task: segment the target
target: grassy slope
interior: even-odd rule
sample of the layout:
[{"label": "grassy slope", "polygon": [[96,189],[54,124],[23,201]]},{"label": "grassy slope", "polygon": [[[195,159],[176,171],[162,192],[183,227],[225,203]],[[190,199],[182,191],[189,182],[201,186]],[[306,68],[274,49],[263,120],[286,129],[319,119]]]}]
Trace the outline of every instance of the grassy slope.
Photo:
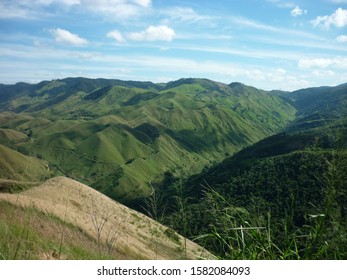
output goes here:
[{"label": "grassy slope", "polygon": [[191,241],[187,241],[187,249],[184,250],[184,239],[172,231],[147,217],[111,200],[107,197],[88,187],[73,180],[61,177],[57,177],[49,180],[40,185],[18,194],[12,194],[0,193],[0,220],[2,233],[0,237],[0,257],[5,258],[24,259],[31,258],[36,259],[55,258],[70,259],[97,259],[101,258],[130,259],[170,259],[212,257],[209,253]]},{"label": "grassy slope", "polygon": [[0,137],[1,141],[6,142],[19,142],[23,141],[27,139],[27,135],[19,131],[18,131],[11,129],[0,129]]},{"label": "grassy slope", "polygon": [[78,259],[82,260],[91,259],[126,259],[126,256],[116,251],[104,253],[100,256],[98,253],[98,247],[96,242],[78,228],[52,215],[42,213],[35,208],[25,208],[0,200],[0,259],[20,259],[24,260],[33,259]]},{"label": "grassy slope", "polygon": [[51,176],[51,172],[50,171],[47,163],[34,157],[26,156],[18,152],[8,148],[0,144],[0,178],[6,179],[10,179],[28,181],[41,181]]}]

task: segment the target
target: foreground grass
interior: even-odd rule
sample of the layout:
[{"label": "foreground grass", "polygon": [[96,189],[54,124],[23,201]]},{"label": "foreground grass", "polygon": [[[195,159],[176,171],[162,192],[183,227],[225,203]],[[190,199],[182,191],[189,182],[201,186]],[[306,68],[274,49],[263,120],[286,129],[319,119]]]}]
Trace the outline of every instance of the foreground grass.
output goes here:
[{"label": "foreground grass", "polygon": [[116,259],[125,258],[121,254],[115,251],[100,253],[100,249],[96,241],[88,236],[78,228],[52,215],[45,214],[33,208],[26,209],[16,206],[4,201],[0,201],[0,259],[6,260],[27,259],[81,259],[85,260],[92,259]]}]

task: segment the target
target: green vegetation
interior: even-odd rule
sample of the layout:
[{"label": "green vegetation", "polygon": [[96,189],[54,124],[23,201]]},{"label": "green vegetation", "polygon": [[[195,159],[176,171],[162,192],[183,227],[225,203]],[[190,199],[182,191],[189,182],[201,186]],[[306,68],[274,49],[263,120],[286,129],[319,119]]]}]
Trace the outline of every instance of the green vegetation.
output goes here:
[{"label": "green vegetation", "polygon": [[241,149],[281,130],[294,118],[295,110],[288,102],[267,92],[240,84],[226,85],[203,79],[182,79],[166,85],[158,85],[150,83],[126,82],[115,80],[94,80],[78,78],[45,82],[35,85],[21,84],[12,86],[3,86],[7,89],[1,94],[0,105],[1,110],[11,110],[0,115],[0,129],[12,135],[17,134],[15,140],[8,139],[5,145],[25,155],[37,157],[48,162],[50,169],[54,174],[67,176],[87,184],[115,199],[128,203],[151,194],[150,182],[159,185],[164,178],[165,172],[179,173],[182,168],[186,176],[198,173],[206,166],[211,166]]},{"label": "green vegetation", "polygon": [[[41,181],[51,176],[61,174],[90,185],[110,197],[125,203],[176,230],[187,238],[194,239],[222,259],[346,259],[347,245],[347,138],[346,134],[347,116],[347,83],[334,87],[311,88],[292,92],[264,91],[238,83],[224,84],[204,79],[183,79],[165,84],[96,79],[70,78],[31,85],[22,83],[11,86],[0,85],[0,178],[8,179],[0,182],[0,190],[8,192],[20,191],[34,185],[17,181]],[[167,230],[164,234],[174,242],[177,238],[175,231]],[[186,241],[178,246],[186,251]]]},{"label": "green vegetation", "polygon": [[49,169],[48,163],[42,160],[38,159],[34,157],[26,156],[18,152],[4,146],[0,144],[0,178],[27,181],[41,181],[50,177],[51,173]]},{"label": "green vegetation", "polygon": [[320,127],[332,122],[339,121],[344,117],[346,117],[347,109],[346,90],[347,84],[343,84],[335,87],[330,87],[310,88],[296,91],[291,93],[285,92],[276,93],[280,96],[292,102],[296,109],[298,110],[296,119],[288,129],[293,131],[300,130],[306,130],[311,128]]},{"label": "green vegetation", "polygon": [[[287,134],[283,133],[263,140],[243,150],[221,163],[186,181],[183,188],[185,200],[189,201],[185,213],[189,222],[188,230],[182,228],[180,208],[173,203],[164,222],[181,233],[186,232],[187,237],[198,241],[221,258],[240,259],[346,259],[347,245],[347,149],[347,130],[341,122],[338,126],[329,124],[316,129]],[[166,200],[172,201],[177,193],[176,186],[182,184],[177,180],[171,179],[166,187]]]}]

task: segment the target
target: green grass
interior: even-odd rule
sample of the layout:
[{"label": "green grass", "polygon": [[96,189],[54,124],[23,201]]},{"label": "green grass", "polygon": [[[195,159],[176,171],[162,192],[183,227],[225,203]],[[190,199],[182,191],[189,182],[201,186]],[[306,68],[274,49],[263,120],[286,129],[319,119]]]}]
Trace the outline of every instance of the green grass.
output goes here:
[{"label": "green grass", "polygon": [[7,179],[19,180],[28,181],[41,181],[51,176],[51,172],[49,170],[48,164],[43,161],[34,157],[26,156],[18,152],[4,146],[0,144],[0,178]]},{"label": "green grass", "polygon": [[11,129],[0,129],[0,138],[2,142],[14,142],[16,143],[25,141],[28,138],[27,135],[19,131]]}]

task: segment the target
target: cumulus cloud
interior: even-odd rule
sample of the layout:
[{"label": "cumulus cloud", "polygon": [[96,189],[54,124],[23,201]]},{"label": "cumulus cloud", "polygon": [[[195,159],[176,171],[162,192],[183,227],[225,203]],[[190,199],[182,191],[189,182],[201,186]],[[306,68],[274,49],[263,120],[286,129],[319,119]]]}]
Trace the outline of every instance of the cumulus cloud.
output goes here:
[{"label": "cumulus cloud", "polygon": [[172,41],[176,35],[174,30],[169,27],[165,25],[160,25],[158,26],[150,26],[146,29],[142,31],[138,32],[133,32],[127,33],[123,35],[117,30],[113,30],[108,33],[107,33],[106,37],[111,38],[115,40],[119,43],[123,43],[127,41],[127,40],[134,41]]},{"label": "cumulus cloud", "polygon": [[338,42],[343,43],[347,42],[347,35],[341,35],[337,37],[336,40]]},{"label": "cumulus cloud", "polygon": [[72,33],[67,30],[59,28],[54,29],[50,30],[54,37],[55,37],[55,41],[59,43],[66,43],[66,44],[78,46],[87,44],[88,42],[86,39],[82,38],[77,35]]},{"label": "cumulus cloud", "polygon": [[126,40],[118,30],[113,30],[109,32],[106,36],[109,38],[111,38],[115,40],[119,43],[124,43]]},{"label": "cumulus cloud", "polygon": [[337,57],[335,58],[323,58],[305,59],[301,59],[298,64],[299,68],[307,69],[314,68],[326,68],[331,67],[341,69],[347,69],[347,57]]},{"label": "cumulus cloud", "polygon": [[311,21],[314,27],[320,26],[326,29],[330,29],[330,26],[335,26],[341,28],[347,25],[347,10],[340,8],[338,8],[332,15],[319,16],[315,19]]},{"label": "cumulus cloud", "polygon": [[126,37],[130,40],[139,41],[172,41],[175,36],[176,35],[174,30],[169,27],[165,25],[162,25],[158,26],[149,26],[147,29],[140,32],[136,32],[128,33]]},{"label": "cumulus cloud", "polygon": [[300,16],[304,14],[307,14],[307,10],[304,10],[302,9],[298,6],[295,7],[295,8],[290,11],[290,14],[294,17]]}]

